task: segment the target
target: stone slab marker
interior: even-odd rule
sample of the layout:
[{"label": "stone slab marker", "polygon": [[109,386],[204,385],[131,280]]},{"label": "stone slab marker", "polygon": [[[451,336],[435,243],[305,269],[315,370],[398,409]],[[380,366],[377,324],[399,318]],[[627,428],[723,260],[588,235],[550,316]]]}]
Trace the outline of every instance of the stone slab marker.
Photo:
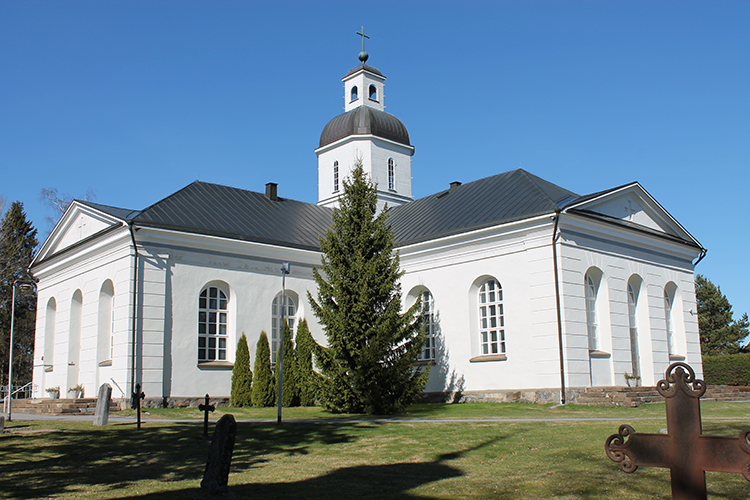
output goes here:
[{"label": "stone slab marker", "polygon": [[231,414],[225,414],[216,424],[214,433],[211,444],[203,480],[201,482],[201,488],[213,494],[224,493],[228,491],[228,478],[235,439],[237,426],[234,416]]},{"label": "stone slab marker", "polygon": [[108,383],[103,383],[99,389],[93,425],[100,426],[107,425],[108,423],[109,412],[112,388]]}]

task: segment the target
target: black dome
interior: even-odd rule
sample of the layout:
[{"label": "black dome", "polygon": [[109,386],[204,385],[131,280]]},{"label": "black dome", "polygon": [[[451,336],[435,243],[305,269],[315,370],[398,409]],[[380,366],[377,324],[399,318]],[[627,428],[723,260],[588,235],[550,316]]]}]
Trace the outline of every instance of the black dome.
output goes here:
[{"label": "black dome", "polygon": [[372,135],[410,146],[408,131],[402,122],[392,114],[363,105],[333,118],[324,128],[321,134],[319,147],[323,147],[344,138],[354,135]]}]

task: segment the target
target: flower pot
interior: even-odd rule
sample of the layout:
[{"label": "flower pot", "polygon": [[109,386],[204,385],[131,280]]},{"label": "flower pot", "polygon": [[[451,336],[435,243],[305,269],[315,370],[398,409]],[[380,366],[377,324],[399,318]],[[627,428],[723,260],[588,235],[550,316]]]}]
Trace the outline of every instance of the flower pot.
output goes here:
[{"label": "flower pot", "polygon": [[53,399],[59,399],[59,391],[48,391],[49,397]]}]

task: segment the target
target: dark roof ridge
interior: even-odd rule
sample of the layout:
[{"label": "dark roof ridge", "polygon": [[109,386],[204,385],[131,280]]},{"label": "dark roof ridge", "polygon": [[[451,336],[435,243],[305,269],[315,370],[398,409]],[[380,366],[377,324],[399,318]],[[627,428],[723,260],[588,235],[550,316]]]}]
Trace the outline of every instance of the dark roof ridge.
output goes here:
[{"label": "dark roof ridge", "polygon": [[514,172],[518,172],[525,177],[542,196],[549,201],[550,204],[554,207],[553,210],[563,208],[558,205],[558,201],[566,199],[568,197],[564,197],[558,200],[552,199],[549,195],[540,185],[540,181],[546,183],[544,184],[552,185],[569,193],[577,199],[578,195],[562,187],[541,178],[521,168],[517,168]]},{"label": "dark roof ridge", "polygon": [[80,204],[94,209],[100,211],[117,218],[129,221],[138,214],[141,212],[136,210],[97,203],[91,201],[85,200],[74,199],[72,200]]},{"label": "dark roof ridge", "polygon": [[566,203],[566,208],[571,205],[575,205],[586,202],[601,196],[632,186],[639,185],[639,181],[631,181],[631,182],[623,184],[619,186],[599,191],[585,195],[581,196],[567,204]]},{"label": "dark roof ridge", "polygon": [[[181,193],[185,191],[192,186],[202,183],[200,180],[196,180],[173,193],[153,203],[140,211],[138,218],[156,206],[165,201],[176,196]],[[209,182],[205,184],[210,184]]]}]

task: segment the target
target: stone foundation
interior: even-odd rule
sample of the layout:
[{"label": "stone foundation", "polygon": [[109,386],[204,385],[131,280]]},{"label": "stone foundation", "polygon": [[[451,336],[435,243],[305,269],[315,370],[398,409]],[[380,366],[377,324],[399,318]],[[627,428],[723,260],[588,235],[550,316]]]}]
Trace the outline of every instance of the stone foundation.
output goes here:
[{"label": "stone foundation", "polygon": [[[419,399],[423,402],[441,402],[454,403],[477,402],[502,403],[514,402],[546,404],[555,404],[560,403],[560,388],[552,388],[548,389],[531,389],[509,390],[477,391],[447,392],[435,392],[423,393]],[[566,388],[566,401],[570,403],[575,402],[578,396],[585,391],[585,388]]]}]

